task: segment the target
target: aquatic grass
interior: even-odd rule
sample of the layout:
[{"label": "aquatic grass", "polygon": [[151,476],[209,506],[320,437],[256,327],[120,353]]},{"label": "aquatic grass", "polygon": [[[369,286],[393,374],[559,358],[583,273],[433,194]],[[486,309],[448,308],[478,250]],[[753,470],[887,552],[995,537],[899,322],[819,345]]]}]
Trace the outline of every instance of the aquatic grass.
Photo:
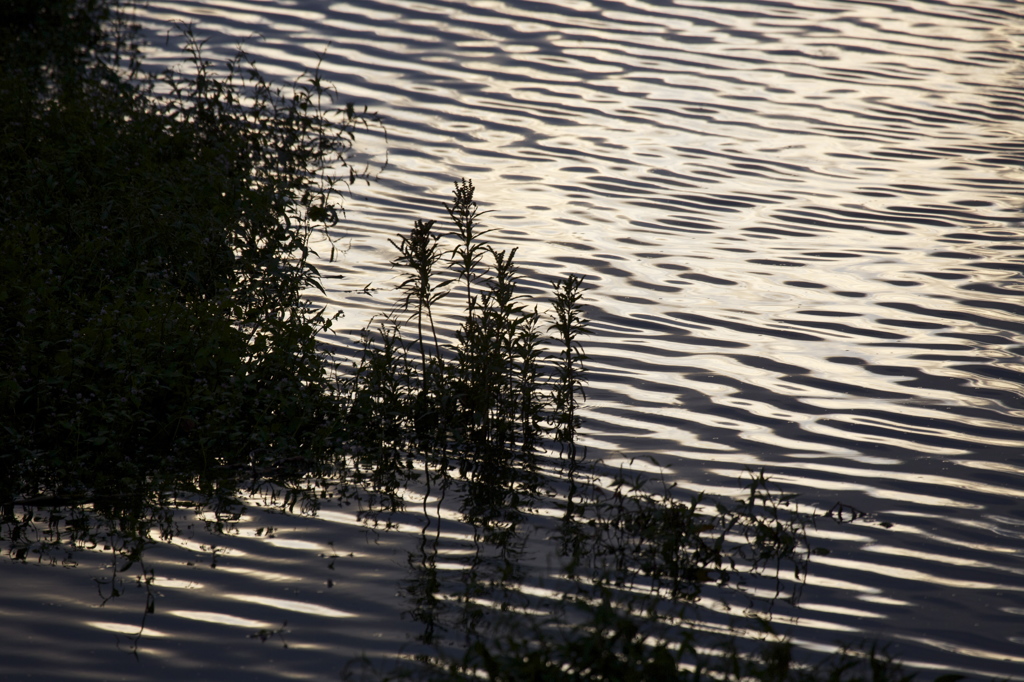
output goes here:
[{"label": "aquatic grass", "polygon": [[[500,250],[482,238],[494,230],[482,229],[472,181],[456,182],[451,203],[444,205],[454,229],[439,232],[437,220],[416,220],[411,231],[390,241],[399,253],[391,265],[403,273],[396,308],[364,330],[362,355],[350,378],[343,382],[349,450],[363,454],[358,458],[368,477],[390,499],[389,508],[401,508],[395,493],[405,481],[420,476],[446,490],[454,484],[460,488],[463,511],[476,521],[500,525],[513,519],[537,488],[537,457],[546,435],[565,440],[575,435],[572,429],[549,433],[545,424],[577,424],[579,418],[561,415],[562,409],[574,410],[577,403],[558,396],[577,390],[582,357],[574,338],[582,332],[579,276],[555,283],[555,310],[570,338],[561,342],[570,352],[561,360],[573,366],[561,371],[558,358],[543,350],[542,326],[537,308],[524,302],[517,290],[516,249]],[[455,321],[449,307],[447,323],[455,331],[446,344],[440,340],[434,311],[439,302],[457,295],[464,302]],[[403,457],[408,465],[404,473],[399,465]]]},{"label": "aquatic grass", "polygon": [[580,342],[580,337],[589,333],[586,322],[581,313],[582,286],[583,278],[578,275],[571,275],[555,284],[555,320],[551,329],[556,331],[559,344],[557,374],[557,386],[554,396],[555,440],[568,451],[570,458],[576,458],[575,442],[581,423],[578,411],[581,400],[585,398],[583,387],[584,363],[587,358]]}]

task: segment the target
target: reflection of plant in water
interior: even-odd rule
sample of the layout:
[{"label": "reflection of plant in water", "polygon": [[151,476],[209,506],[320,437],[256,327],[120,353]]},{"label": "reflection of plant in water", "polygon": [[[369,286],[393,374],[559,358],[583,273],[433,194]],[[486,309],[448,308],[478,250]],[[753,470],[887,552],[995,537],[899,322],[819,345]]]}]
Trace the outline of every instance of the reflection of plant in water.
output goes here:
[{"label": "reflection of plant in water", "polygon": [[[671,639],[653,640],[648,632],[653,617],[637,618],[605,602],[591,609],[586,624],[556,634],[537,628],[529,629],[529,623],[492,640],[473,644],[461,659],[438,667],[428,678],[435,681],[491,680],[497,682],[522,682],[539,680],[557,682],[644,680],[671,682],[731,681],[786,682],[910,682],[916,678],[882,648],[874,644],[841,647],[837,652],[822,657],[812,665],[801,664],[794,660],[790,641],[772,638],[741,651],[735,638],[721,637],[713,646],[698,646],[695,630],[684,630]],[[958,682],[963,676],[952,674],[938,677],[936,682]]]},{"label": "reflection of plant in water", "polygon": [[[399,669],[395,679],[523,681],[644,680],[762,680],[782,682],[909,682],[914,676],[874,643],[843,648],[812,663],[794,655],[792,641],[771,626],[772,609],[780,597],[795,605],[806,573],[809,554],[805,531],[816,519],[793,507],[792,496],[775,489],[762,473],[751,473],[745,496],[714,500],[702,494],[685,501],[661,484],[656,494],[640,480],[617,479],[608,487],[599,487],[596,474],[577,487],[587,514],[563,520],[559,527],[562,570],[549,568],[542,579],[531,581],[521,565],[502,575],[499,548],[476,544],[461,573],[445,576],[437,569],[438,535],[410,566],[416,571],[409,592],[416,605],[413,615],[423,622],[432,636],[421,640],[436,647],[437,655],[419,657],[420,667]],[[519,561],[532,549],[542,551],[551,545],[516,548]],[[588,469],[594,475],[602,468],[596,464]],[[531,519],[542,531],[543,519]]]},{"label": "reflection of plant in water", "polygon": [[724,586],[757,576],[772,568],[777,587],[781,588],[781,566],[788,563],[797,582],[805,574],[807,559],[805,529],[811,518],[789,507],[791,497],[771,489],[763,473],[752,475],[747,498],[740,501],[723,500],[713,501],[702,494],[685,501],[675,496],[671,487],[656,494],[648,491],[641,480],[628,483],[619,477],[608,492],[594,486],[588,514],[562,526],[563,544],[571,548],[569,572],[591,581],[632,588],[639,587],[674,600],[696,601],[706,584]]},{"label": "reflection of plant in water", "polygon": [[287,621],[283,621],[281,627],[274,629],[270,629],[264,628],[248,635],[252,639],[258,639],[264,643],[273,638],[279,639],[283,648],[288,648],[288,644],[285,639],[284,635],[287,630]]},{"label": "reflection of plant in water", "polygon": [[[557,670],[563,679],[647,679],[683,665],[722,665],[741,654],[722,647],[736,645],[733,639],[707,632],[702,619],[716,614],[700,604],[709,598],[733,608],[749,608],[753,624],[770,616],[775,597],[758,595],[784,595],[795,601],[806,568],[807,552],[804,531],[811,518],[794,509],[786,510],[791,500],[774,490],[760,474],[752,476],[748,498],[712,501],[702,495],[685,502],[663,489],[658,495],[646,490],[641,481],[618,480],[608,489],[591,482],[577,487],[586,513],[555,526],[562,540],[556,562],[545,578],[531,580],[521,565],[503,575],[500,548],[476,547],[461,575],[443,578],[431,562],[430,584],[414,582],[410,591],[419,607],[415,614],[436,633],[443,620],[450,632],[463,635],[462,655],[444,655],[429,662],[467,674],[484,671],[495,679],[549,679],[546,675]],[[532,551],[551,551],[550,543],[519,547],[517,561]],[[517,662],[523,662],[522,677],[495,675],[495,671],[516,669]],[[738,621],[720,628],[751,628]],[[474,586],[476,599],[461,585]],[[448,651],[440,640],[426,640]],[[542,532],[544,519],[533,519]],[[718,656],[706,653],[717,646]]]}]

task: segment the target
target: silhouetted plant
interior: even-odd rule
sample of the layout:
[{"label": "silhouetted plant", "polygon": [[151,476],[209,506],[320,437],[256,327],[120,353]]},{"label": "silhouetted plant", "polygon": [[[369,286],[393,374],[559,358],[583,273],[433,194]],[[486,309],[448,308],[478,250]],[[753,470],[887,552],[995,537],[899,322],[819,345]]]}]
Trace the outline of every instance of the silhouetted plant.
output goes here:
[{"label": "silhouetted plant", "polygon": [[[574,276],[555,285],[556,330],[569,334],[567,348],[556,358],[543,353],[538,310],[523,303],[517,291],[516,250],[500,250],[480,238],[493,230],[481,230],[472,182],[465,180],[456,184],[452,203],[444,205],[456,229],[439,235],[434,220],[417,220],[411,232],[391,241],[400,254],[391,264],[405,273],[399,287],[401,297],[395,310],[364,332],[363,355],[346,386],[350,445],[362,456],[362,469],[393,498],[402,482],[399,464],[404,455],[408,464],[406,478],[419,474],[445,488],[458,480],[463,510],[472,520],[512,529],[537,484],[536,458],[545,434],[544,422],[565,425],[550,434],[568,443],[580,421],[575,413],[583,354],[575,340],[584,330],[579,290],[581,278]],[[455,324],[454,341],[443,342],[435,316],[436,306],[455,292],[457,286],[464,303]]]},{"label": "silhouetted plant", "polygon": [[575,458],[575,441],[581,423],[578,413],[579,402],[583,397],[583,363],[587,357],[580,344],[579,337],[588,333],[586,322],[580,314],[582,276],[571,275],[555,284],[555,307],[556,319],[551,328],[557,331],[560,344],[557,383],[554,400],[555,439],[569,451],[570,458]]}]

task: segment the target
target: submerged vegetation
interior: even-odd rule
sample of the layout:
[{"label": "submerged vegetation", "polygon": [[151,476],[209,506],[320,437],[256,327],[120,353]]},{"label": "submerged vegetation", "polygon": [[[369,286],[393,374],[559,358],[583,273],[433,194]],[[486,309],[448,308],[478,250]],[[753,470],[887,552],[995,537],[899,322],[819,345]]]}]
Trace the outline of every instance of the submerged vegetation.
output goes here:
[{"label": "submerged vegetation", "polygon": [[[350,372],[334,365],[317,340],[333,321],[302,296],[320,283],[310,258],[309,236],[337,220],[342,190],[370,173],[345,164],[358,127],[380,125],[374,114],[332,103],[332,92],[313,72],[285,92],[268,82],[243,54],[216,69],[190,36],[186,71],[143,77],[123,16],[100,0],[4,3],[0,40],[0,519],[11,557],[23,560],[51,549],[117,537],[123,550],[119,570],[127,570],[157,534],[174,534],[174,508],[236,510],[245,494],[282,490],[284,507],[357,499],[369,522],[386,526],[396,513],[417,513],[423,528],[404,589],[430,651],[408,675],[446,679],[526,680],[723,679],[804,680],[906,680],[898,665],[875,653],[835,655],[820,669],[795,664],[791,645],[769,625],[775,602],[796,602],[810,556],[805,529],[816,521],[756,471],[736,499],[689,498],[658,479],[644,480],[589,458],[577,442],[584,391],[585,281],[575,274],[553,283],[550,312],[518,289],[517,253],[488,241],[471,181],[458,182],[446,210],[449,228],[424,218],[394,240],[399,302],[364,330],[361,354]],[[441,567],[442,510],[453,511],[472,535],[471,557],[462,572]],[[707,601],[730,605],[752,637],[701,628]],[[560,562],[545,580],[526,574],[525,560],[540,544]],[[527,597],[526,584],[547,597]]]}]

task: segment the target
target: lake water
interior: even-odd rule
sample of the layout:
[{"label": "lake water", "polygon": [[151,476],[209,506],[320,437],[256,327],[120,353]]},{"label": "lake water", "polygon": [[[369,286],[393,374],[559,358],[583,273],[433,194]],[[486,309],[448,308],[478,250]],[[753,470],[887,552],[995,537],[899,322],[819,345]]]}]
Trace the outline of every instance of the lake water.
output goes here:
[{"label": "lake water", "polygon": [[[363,161],[389,160],[376,182],[356,187],[332,236],[342,253],[321,268],[330,278],[325,303],[347,313],[330,342],[341,355],[352,352],[356,332],[387,298],[350,292],[396,284],[388,240],[417,218],[441,218],[455,179],[472,178],[496,241],[517,247],[527,286],[573,272],[585,275],[592,330],[584,443],[593,459],[655,458],[666,476],[688,490],[732,493],[745,468],[759,468],[822,513],[840,501],[868,514],[854,525],[822,525],[812,538],[832,551],[813,560],[799,610],[775,623],[801,646],[820,650],[840,641],[879,638],[927,678],[931,669],[1024,679],[1024,278],[1024,5],[1014,0],[913,1],[791,1],[329,2],[325,0],[182,2],[154,0],[138,16],[155,35],[154,64],[172,60],[176,34],[166,48],[161,37],[169,21],[195,22],[211,57],[230,56],[241,39],[266,73],[286,80],[316,65],[345,98],[384,115],[388,140],[372,130],[356,140]],[[397,586],[408,578],[407,551],[418,527],[369,537],[347,509],[327,509],[315,518],[256,510],[240,519],[234,534],[214,536],[200,528],[147,555],[159,592],[135,658],[128,652],[146,606],[144,592],[125,582],[125,595],[102,606],[104,554],[82,554],[78,569],[0,562],[0,677],[7,679],[334,679],[348,659],[404,651],[419,628]]]}]

